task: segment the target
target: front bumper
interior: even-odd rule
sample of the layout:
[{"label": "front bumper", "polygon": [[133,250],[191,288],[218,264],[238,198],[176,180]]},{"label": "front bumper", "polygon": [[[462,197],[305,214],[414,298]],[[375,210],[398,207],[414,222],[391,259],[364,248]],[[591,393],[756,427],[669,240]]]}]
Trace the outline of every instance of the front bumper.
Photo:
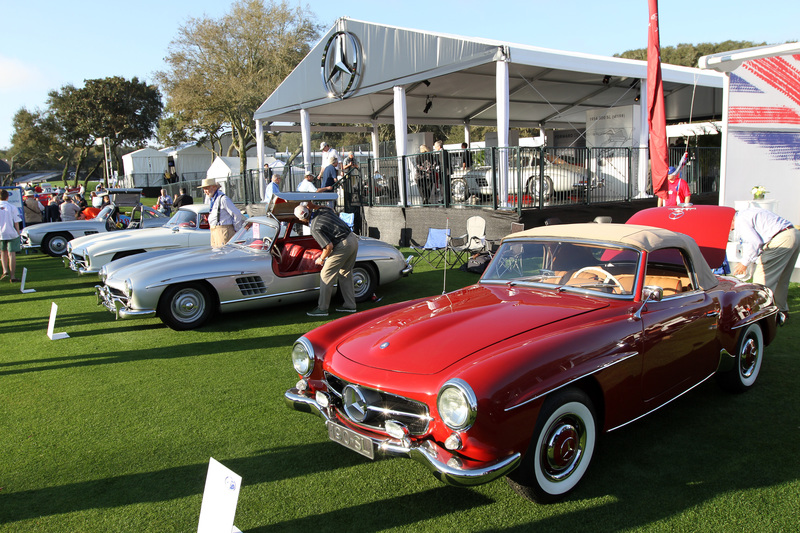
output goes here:
[{"label": "front bumper", "polygon": [[95,274],[95,275],[99,274],[99,269],[91,269],[87,264],[85,258],[68,253],[68,254],[62,257],[65,268],[68,268],[76,272],[81,275]]},{"label": "front bumper", "polygon": [[96,285],[95,290],[97,298],[97,304],[103,306],[109,311],[115,314],[116,319],[148,318],[156,316],[156,309],[133,310],[129,308],[127,298],[114,294],[108,286],[104,285]]},{"label": "front bumper", "polygon": [[409,255],[407,259],[405,261],[405,266],[401,272],[402,277],[406,277],[413,272],[413,266],[412,261],[413,255]]},{"label": "front bumper", "polygon": [[[430,440],[425,440],[419,443],[406,439],[401,440],[392,438],[379,439],[362,433],[362,435],[372,441],[375,454],[390,457],[400,456],[409,458],[425,466],[440,481],[453,486],[468,487],[490,482],[507,474],[517,467],[521,459],[521,454],[517,453],[490,463],[482,463],[477,467],[465,467],[460,457]],[[323,407],[312,397],[296,388],[292,388],[285,392],[284,399],[287,406],[298,411],[314,414],[325,420],[326,425],[333,424],[341,425],[337,420],[331,407]]]}]

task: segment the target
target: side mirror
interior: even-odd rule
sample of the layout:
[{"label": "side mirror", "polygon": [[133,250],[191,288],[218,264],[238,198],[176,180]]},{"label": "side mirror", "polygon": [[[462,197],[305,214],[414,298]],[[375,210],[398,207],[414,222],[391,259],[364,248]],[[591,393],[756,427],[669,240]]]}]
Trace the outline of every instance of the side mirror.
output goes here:
[{"label": "side mirror", "polygon": [[661,301],[663,298],[663,288],[659,286],[650,285],[652,286],[644,286],[642,292],[642,302],[640,308],[635,312],[631,318],[631,320],[641,320],[641,315],[645,308],[648,302],[655,301]]},{"label": "side mirror", "polygon": [[661,301],[663,298],[663,288],[659,286],[652,285],[650,286],[645,286],[642,293],[643,299],[643,303],[646,303],[648,301]]}]

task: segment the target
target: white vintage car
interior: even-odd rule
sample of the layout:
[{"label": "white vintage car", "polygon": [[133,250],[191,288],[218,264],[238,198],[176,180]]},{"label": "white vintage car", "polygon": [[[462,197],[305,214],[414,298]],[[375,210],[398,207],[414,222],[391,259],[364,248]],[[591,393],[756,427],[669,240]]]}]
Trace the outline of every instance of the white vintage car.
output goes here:
[{"label": "white vintage car", "polygon": [[[324,202],[336,199],[337,193],[278,193],[271,201],[267,215],[247,219],[244,226],[220,249],[200,248],[178,251],[165,250],[145,253],[116,260],[103,267],[100,273],[102,284],[95,287],[99,305],[103,305],[119,319],[157,317],[174,330],[187,330],[202,326],[215,312],[246,310],[313,300],[318,297],[321,267],[314,263],[321,252],[319,244],[309,235],[293,235],[293,227],[299,223],[292,211],[302,201]],[[412,271],[412,266],[394,246],[373,238],[359,237],[359,246],[353,276],[357,303],[369,300],[378,285],[389,283],[407,275]]]},{"label": "white vintage car", "polygon": [[[575,192],[579,193],[586,190],[586,169],[578,165],[569,163],[558,157],[546,153],[542,164],[537,151],[510,155],[508,164],[509,178],[508,194],[516,194],[520,187],[523,194],[531,197],[533,201],[538,201],[540,193],[544,202],[549,201],[555,193]],[[451,176],[451,194],[453,203],[462,203],[474,195],[486,197],[493,195],[493,177],[496,171],[492,165],[476,165],[467,170],[455,170]],[[602,183],[593,183],[592,188],[602,187]]]},{"label": "white vintage car", "polygon": [[208,220],[209,206],[205,204],[195,204],[180,207],[163,227],[145,229],[135,232],[114,232],[80,237],[68,242],[67,254],[64,258],[65,266],[81,274],[98,274],[102,266],[121,258],[150,251],[170,249],[177,249],[210,246],[210,230]]},{"label": "white vintage car", "polygon": [[40,248],[48,254],[54,257],[63,256],[67,251],[68,242],[78,237],[120,230],[159,227],[165,224],[169,218],[150,207],[141,205],[134,208],[131,214],[130,220],[126,226],[121,222],[115,221],[113,215],[116,207],[113,205],[104,207],[93,219],[44,223],[32,225],[24,228],[21,233],[21,243],[23,248],[28,249]]}]

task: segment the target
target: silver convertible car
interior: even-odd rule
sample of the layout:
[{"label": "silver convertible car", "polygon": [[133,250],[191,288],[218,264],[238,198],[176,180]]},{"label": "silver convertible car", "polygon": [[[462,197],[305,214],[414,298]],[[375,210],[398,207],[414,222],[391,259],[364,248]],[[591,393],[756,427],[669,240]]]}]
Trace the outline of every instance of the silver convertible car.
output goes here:
[{"label": "silver convertible car", "polygon": [[118,227],[118,222],[114,221],[113,213],[117,209],[113,204],[103,208],[94,218],[87,220],[81,220],[43,223],[25,227],[21,233],[21,239],[22,247],[26,249],[39,248],[53,257],[59,257],[67,253],[67,245],[69,241],[78,237],[119,230],[145,228],[162,226],[170,219],[166,216],[150,207],[139,205],[132,211],[129,223],[122,227]]},{"label": "silver convertible car", "polygon": [[129,256],[156,250],[210,247],[210,229],[208,221],[209,208],[208,204],[195,204],[180,207],[163,227],[149,228],[134,232],[125,232],[121,234],[117,232],[85,236],[74,239],[68,243],[66,256],[64,258],[65,266],[81,274],[99,274],[100,269],[109,262]]},{"label": "silver convertible car", "polygon": [[[247,219],[244,226],[220,249],[198,248],[181,251],[156,251],[123,258],[105,265],[100,272],[102,284],[95,287],[99,305],[104,306],[119,319],[157,316],[173,330],[186,330],[200,327],[217,311],[227,312],[287,304],[317,299],[321,268],[314,263],[322,250],[311,235],[293,235],[293,228],[299,224],[292,211],[302,201],[327,201],[336,199],[336,193],[281,193],[272,198],[267,215]],[[410,263],[395,247],[374,238],[359,237],[359,247],[353,275],[357,302],[369,300],[378,285],[389,283],[409,274],[412,270]]]}]

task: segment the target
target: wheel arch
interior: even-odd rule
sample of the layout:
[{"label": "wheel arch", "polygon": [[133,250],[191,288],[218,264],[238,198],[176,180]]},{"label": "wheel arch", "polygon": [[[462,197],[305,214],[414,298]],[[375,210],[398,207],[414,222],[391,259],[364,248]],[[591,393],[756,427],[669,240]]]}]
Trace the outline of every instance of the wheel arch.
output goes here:
[{"label": "wheel arch", "polygon": [[[219,296],[215,287],[206,279],[199,278],[201,279],[182,280],[179,282],[165,285],[164,288],[158,298],[156,309],[160,308],[163,300],[167,292],[167,288],[177,286],[192,284],[202,284],[209,292],[209,294],[212,299],[212,309],[214,313],[219,313],[221,309]],[[157,316],[161,316],[160,315],[157,311]]]}]

